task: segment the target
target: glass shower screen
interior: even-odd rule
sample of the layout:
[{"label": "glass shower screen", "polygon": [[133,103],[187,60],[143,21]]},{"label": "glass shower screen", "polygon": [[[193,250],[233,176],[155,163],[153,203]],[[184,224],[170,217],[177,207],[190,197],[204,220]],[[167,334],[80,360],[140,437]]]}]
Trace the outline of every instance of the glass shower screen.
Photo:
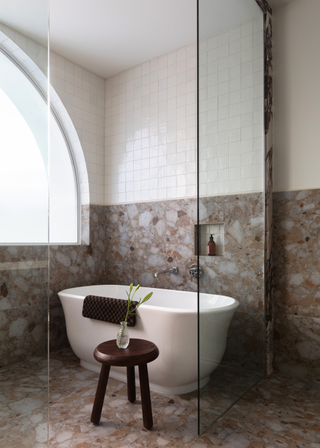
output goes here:
[{"label": "glass shower screen", "polygon": [[0,181],[0,207],[1,211],[0,234],[0,387],[1,404],[0,423],[2,430],[0,434],[0,446],[48,447],[48,285],[49,279],[48,236],[48,107],[45,99],[47,88],[48,62],[48,6],[46,1],[16,0],[11,2],[0,0],[0,163],[3,174]]},{"label": "glass shower screen", "polygon": [[198,283],[199,298],[199,434],[206,429],[227,410],[264,375],[264,160],[264,28],[263,13],[255,0],[198,0],[198,127],[198,264],[202,271]]}]

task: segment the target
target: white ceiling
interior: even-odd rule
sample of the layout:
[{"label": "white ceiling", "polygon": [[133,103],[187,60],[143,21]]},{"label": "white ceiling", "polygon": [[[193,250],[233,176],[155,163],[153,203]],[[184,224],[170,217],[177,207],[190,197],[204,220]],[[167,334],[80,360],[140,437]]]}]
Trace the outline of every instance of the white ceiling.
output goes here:
[{"label": "white ceiling", "polygon": [[0,0],[0,22],[45,45],[47,44],[48,26],[48,7],[47,0]]},{"label": "white ceiling", "polygon": [[[138,64],[195,42],[197,37],[197,0],[50,0],[50,45],[51,49],[78,64],[106,78]],[[261,14],[255,0],[201,0],[200,7],[201,33],[200,38],[212,36],[246,21]],[[0,21],[43,44],[47,43],[47,27],[48,19],[47,0],[0,0]],[[278,2],[287,0],[272,0]]]},{"label": "white ceiling", "polygon": [[196,0],[51,0],[50,13],[50,26],[51,46],[53,50],[101,75],[106,78],[128,68],[196,41]]}]

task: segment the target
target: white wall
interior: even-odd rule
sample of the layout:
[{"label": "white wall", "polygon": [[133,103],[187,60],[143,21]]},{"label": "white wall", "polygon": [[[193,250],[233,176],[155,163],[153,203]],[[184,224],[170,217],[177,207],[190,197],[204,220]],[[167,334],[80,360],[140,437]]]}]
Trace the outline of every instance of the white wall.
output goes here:
[{"label": "white wall", "polygon": [[[104,92],[104,79],[55,53],[50,52],[50,81],[65,107],[73,123],[78,135],[82,148],[84,154],[89,181],[89,195],[87,203],[104,205]],[[78,167],[81,182],[81,173],[84,173],[83,167]],[[85,194],[88,192],[81,192]]]},{"label": "white wall", "polygon": [[[104,205],[104,108],[105,80],[99,76],[75,64],[52,52],[50,56],[50,81],[67,111],[77,132],[85,160],[83,167],[79,161],[84,157],[77,157],[78,147],[74,146],[75,155],[80,183],[82,204],[92,203]],[[9,46],[8,50],[19,60],[24,61],[24,56],[21,50],[31,58],[34,63],[47,75],[48,59],[48,50],[40,44],[8,27],[0,23],[0,30],[19,46],[20,50]],[[24,63],[37,79],[37,68],[29,62]],[[88,188],[87,175],[88,173],[90,192]],[[69,128],[69,138],[72,134]],[[64,116],[65,120],[64,125],[68,122]],[[42,80],[45,85],[47,80]],[[63,116],[63,111],[59,111]]]},{"label": "white wall", "polygon": [[[196,191],[196,43],[157,58],[121,73],[106,81],[106,112],[105,201],[110,204],[195,197]],[[206,196],[263,191],[263,20],[262,16],[256,19],[202,42],[200,48],[200,194]]]},{"label": "white wall", "polygon": [[263,165],[264,153],[264,117],[263,110],[264,106],[263,83],[264,78],[263,69],[263,16],[261,12],[261,16],[200,43],[199,92],[199,116],[200,192],[200,196],[211,195],[249,193],[263,190],[264,169]]},{"label": "white wall", "polygon": [[191,197],[196,196],[196,43],[146,62],[106,80],[106,111],[105,115],[106,155],[105,159],[106,187],[105,194],[106,204],[112,204]]},{"label": "white wall", "polygon": [[274,191],[281,191],[320,188],[320,177],[319,173],[320,161],[320,55],[319,47],[320,41],[320,0],[293,0],[286,4],[274,8],[274,99],[275,103],[274,114],[275,119],[274,130]]}]

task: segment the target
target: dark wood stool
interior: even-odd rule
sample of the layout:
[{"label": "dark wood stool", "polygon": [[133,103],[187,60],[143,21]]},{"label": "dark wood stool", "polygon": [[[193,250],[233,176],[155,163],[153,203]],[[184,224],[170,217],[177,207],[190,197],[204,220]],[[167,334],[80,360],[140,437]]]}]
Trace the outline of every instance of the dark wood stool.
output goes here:
[{"label": "dark wood stool", "polygon": [[91,422],[97,425],[100,421],[101,415],[110,369],[111,366],[123,366],[127,367],[127,388],[128,400],[132,403],[136,400],[135,377],[134,366],[138,365],[139,369],[142,408],[143,418],[143,424],[146,429],[151,429],[153,423],[148,374],[147,364],[157,358],[159,354],[159,350],[155,344],[149,341],[140,339],[130,339],[129,346],[125,349],[118,348],[116,344],[116,340],[110,340],[102,343],[97,346],[94,352],[94,358],[102,364],[94,403],[91,416]]}]

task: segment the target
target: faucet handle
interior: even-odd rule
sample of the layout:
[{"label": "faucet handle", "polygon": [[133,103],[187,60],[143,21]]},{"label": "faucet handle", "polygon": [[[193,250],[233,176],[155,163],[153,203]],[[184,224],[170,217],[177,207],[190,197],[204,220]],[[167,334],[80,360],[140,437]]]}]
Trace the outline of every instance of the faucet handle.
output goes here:
[{"label": "faucet handle", "polygon": [[193,277],[201,277],[203,272],[202,267],[197,265],[198,264],[194,264],[190,266],[189,270],[189,274]]}]

